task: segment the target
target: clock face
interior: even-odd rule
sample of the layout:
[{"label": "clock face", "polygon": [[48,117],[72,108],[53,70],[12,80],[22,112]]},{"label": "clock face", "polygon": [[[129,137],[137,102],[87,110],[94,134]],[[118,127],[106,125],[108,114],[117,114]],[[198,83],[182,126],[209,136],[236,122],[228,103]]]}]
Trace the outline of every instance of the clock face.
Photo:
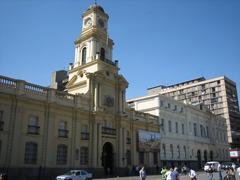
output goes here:
[{"label": "clock face", "polygon": [[92,19],[91,18],[87,18],[84,23],[84,24],[86,27],[90,27],[92,24]]},{"label": "clock face", "polygon": [[98,20],[98,24],[102,29],[105,25],[104,24],[104,21],[101,19]]}]

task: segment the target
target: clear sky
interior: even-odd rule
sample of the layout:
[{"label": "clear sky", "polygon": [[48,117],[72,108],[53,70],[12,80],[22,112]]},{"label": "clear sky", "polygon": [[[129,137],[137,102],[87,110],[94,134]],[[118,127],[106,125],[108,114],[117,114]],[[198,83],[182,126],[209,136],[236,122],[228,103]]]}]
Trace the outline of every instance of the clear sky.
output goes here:
[{"label": "clear sky", "polygon": [[[161,84],[168,85],[196,78],[202,76],[209,78],[225,75],[237,83],[238,93],[240,97],[240,0],[98,0],[97,3],[102,6],[109,15],[109,35],[115,42],[113,54],[114,60],[119,60],[120,72],[128,80],[127,99],[145,95],[147,88]],[[49,86],[52,72],[61,69],[67,69],[68,64],[74,62],[74,41],[80,34],[82,22],[81,15],[95,1],[89,0],[0,0],[0,74],[45,86]]]}]

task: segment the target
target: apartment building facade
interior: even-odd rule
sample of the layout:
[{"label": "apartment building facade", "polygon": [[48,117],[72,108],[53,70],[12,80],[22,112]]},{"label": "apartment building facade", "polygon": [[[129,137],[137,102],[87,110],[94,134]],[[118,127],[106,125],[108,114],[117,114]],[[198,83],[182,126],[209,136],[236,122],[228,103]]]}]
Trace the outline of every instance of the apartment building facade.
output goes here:
[{"label": "apartment building facade", "polygon": [[128,100],[128,105],[138,111],[152,114],[158,116],[161,128],[161,146],[160,150],[161,154],[161,161],[162,165],[177,165],[181,166],[185,164],[193,168],[199,169],[203,166],[205,162],[214,160],[222,162],[229,160],[228,151],[229,147],[227,139],[227,126],[224,118],[212,114],[208,109],[201,105],[197,106],[188,105],[165,96],[159,94],[155,94],[132,99]]},{"label": "apartment building facade", "polygon": [[202,104],[208,107],[213,113],[226,119],[226,121],[228,132],[228,141],[232,148],[240,147],[240,115],[239,108],[237,91],[235,82],[224,76],[206,80],[204,77],[202,77],[188,81],[168,86],[159,86],[153,87],[148,89],[148,95],[155,94],[160,94],[165,95],[179,101],[193,105],[198,104]]}]

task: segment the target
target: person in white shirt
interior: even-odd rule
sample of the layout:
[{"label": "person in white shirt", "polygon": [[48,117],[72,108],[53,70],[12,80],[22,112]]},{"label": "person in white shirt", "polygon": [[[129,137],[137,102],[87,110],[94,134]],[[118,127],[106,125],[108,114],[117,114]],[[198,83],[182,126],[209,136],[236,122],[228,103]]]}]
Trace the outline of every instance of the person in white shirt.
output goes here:
[{"label": "person in white shirt", "polygon": [[240,180],[240,166],[239,166],[236,171],[238,176],[238,179]]},{"label": "person in white shirt", "polygon": [[166,180],[174,180],[172,179],[173,177],[173,168],[170,168],[166,173]]},{"label": "person in white shirt", "polygon": [[197,180],[196,176],[196,172],[194,170],[190,169],[189,176],[191,180]]},{"label": "person in white shirt", "polygon": [[146,173],[144,167],[142,167],[142,168],[139,172],[139,179],[141,180],[145,180],[146,178]]}]

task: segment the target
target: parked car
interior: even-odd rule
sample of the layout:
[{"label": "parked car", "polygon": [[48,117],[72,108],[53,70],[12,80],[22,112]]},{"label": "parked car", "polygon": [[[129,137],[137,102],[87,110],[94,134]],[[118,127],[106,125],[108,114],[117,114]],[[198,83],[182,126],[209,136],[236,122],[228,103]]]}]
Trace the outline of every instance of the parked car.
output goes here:
[{"label": "parked car", "polygon": [[231,166],[234,170],[236,168],[236,164],[233,162],[225,162],[221,164],[221,168],[224,170],[230,168]]},{"label": "parked car", "polygon": [[213,171],[214,172],[218,171],[218,165],[219,167],[220,163],[216,161],[209,161],[211,162],[207,162],[204,166],[204,171],[208,172],[209,171]]},{"label": "parked car", "polygon": [[62,175],[56,177],[56,180],[91,180],[92,178],[92,173],[90,173],[84,170],[71,170],[66,173]]}]

